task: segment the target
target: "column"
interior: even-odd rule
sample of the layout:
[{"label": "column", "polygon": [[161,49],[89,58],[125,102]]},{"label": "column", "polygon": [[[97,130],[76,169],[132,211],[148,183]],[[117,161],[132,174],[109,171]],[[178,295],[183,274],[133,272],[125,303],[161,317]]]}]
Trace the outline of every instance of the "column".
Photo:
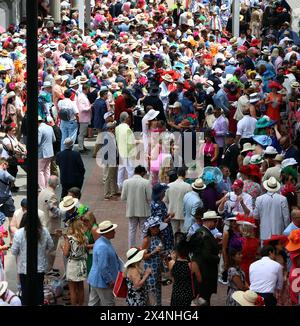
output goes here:
[{"label": "column", "polygon": [[233,4],[232,21],[232,33],[234,37],[239,37],[239,28],[240,24],[239,20],[240,10],[240,1],[238,0],[233,0]]},{"label": "column", "polygon": [[71,3],[71,8],[74,9],[78,10],[79,9],[79,5],[81,1],[82,0],[72,0]]},{"label": "column", "polygon": [[78,9],[79,13],[79,30],[80,28],[83,32],[83,36],[84,34],[84,30],[85,28],[84,23],[85,15],[84,8],[85,2],[84,0],[80,0],[78,5],[79,5]]},{"label": "column", "polygon": [[91,1],[89,0],[85,0],[85,22],[88,28],[90,28],[91,20]]},{"label": "column", "polygon": [[61,9],[60,0],[50,0],[50,14],[53,18],[54,19],[54,23],[61,23]]}]

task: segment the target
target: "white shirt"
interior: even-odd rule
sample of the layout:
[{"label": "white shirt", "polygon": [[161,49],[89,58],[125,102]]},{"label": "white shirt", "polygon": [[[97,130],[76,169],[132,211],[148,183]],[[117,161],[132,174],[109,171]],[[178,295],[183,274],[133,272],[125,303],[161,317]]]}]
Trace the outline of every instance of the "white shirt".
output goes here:
[{"label": "white shirt", "polygon": [[278,290],[282,289],[283,283],[283,267],[277,262],[273,260],[268,257],[262,257],[261,259],[251,264],[249,269],[250,285],[250,290],[251,290],[257,293],[274,293],[278,288]]},{"label": "white shirt", "polygon": [[242,136],[240,137],[242,138],[249,138],[253,136],[256,125],[257,120],[249,115],[245,115],[237,124],[237,130],[236,135]]},{"label": "white shirt", "polygon": [[70,110],[71,110],[71,116],[70,121],[75,120],[76,120],[75,114],[79,114],[79,111],[77,106],[75,102],[68,98],[64,98],[66,99],[61,100],[58,102],[58,106],[59,110],[62,108],[66,108]]},{"label": "white shirt", "polygon": [[[224,209],[225,210],[220,210],[220,208],[218,208],[218,212],[221,214],[222,214],[226,211],[228,213],[235,212],[244,214],[244,211],[242,206],[241,203],[237,203],[237,197],[235,193],[233,192],[229,192],[229,199],[225,202]],[[253,201],[252,196],[247,193],[243,192],[242,193],[242,197],[245,205],[250,211],[250,215],[252,214],[253,208],[252,203]]]}]

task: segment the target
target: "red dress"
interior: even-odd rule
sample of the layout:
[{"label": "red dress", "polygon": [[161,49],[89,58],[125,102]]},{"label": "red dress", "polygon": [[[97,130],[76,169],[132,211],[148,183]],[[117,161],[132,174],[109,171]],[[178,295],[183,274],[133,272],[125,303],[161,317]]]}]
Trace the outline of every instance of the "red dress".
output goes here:
[{"label": "red dress", "polygon": [[299,291],[300,283],[300,279],[298,270],[300,269],[295,266],[295,258],[300,255],[300,250],[296,250],[298,251],[290,252],[290,257],[292,262],[292,266],[289,274],[290,294],[290,298],[293,304],[298,304]]},{"label": "red dress", "polygon": [[249,277],[249,268],[251,264],[255,261],[256,254],[260,244],[259,240],[256,238],[250,238],[246,237],[248,238],[243,238],[242,253],[242,257],[241,268],[245,274],[245,278],[247,283],[250,284]]},{"label": "red dress", "polygon": [[266,114],[271,120],[280,122],[281,117],[280,116],[280,108],[282,104],[283,100],[283,95],[279,94],[270,93],[267,95],[266,102],[268,101],[272,102],[267,104],[267,109]]}]

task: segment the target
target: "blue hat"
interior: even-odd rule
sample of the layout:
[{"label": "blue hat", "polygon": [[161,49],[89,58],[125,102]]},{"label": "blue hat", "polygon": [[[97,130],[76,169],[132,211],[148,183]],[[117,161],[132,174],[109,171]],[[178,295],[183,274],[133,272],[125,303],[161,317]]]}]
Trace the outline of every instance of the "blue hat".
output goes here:
[{"label": "blue hat", "polygon": [[144,226],[143,233],[146,234],[149,228],[157,226],[159,226],[160,231],[164,230],[168,225],[168,224],[161,221],[159,217],[151,216],[144,222]]},{"label": "blue hat", "polygon": [[264,135],[255,135],[254,137],[253,135],[253,140],[257,143],[263,147],[266,147],[271,145],[272,144],[272,140],[271,137]]},{"label": "blue hat", "polygon": [[170,188],[165,184],[161,183],[157,183],[159,184],[155,184],[152,189],[152,200],[158,200],[159,197],[162,192],[166,191],[166,189]]}]

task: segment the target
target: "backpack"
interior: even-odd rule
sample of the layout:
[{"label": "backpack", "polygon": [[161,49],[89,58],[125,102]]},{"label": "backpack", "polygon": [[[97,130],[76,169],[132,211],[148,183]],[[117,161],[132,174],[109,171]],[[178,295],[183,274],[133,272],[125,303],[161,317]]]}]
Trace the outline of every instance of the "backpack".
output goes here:
[{"label": "backpack", "polygon": [[61,120],[66,121],[70,121],[71,117],[71,110],[65,107],[63,107],[58,111],[58,115],[60,119]]}]

